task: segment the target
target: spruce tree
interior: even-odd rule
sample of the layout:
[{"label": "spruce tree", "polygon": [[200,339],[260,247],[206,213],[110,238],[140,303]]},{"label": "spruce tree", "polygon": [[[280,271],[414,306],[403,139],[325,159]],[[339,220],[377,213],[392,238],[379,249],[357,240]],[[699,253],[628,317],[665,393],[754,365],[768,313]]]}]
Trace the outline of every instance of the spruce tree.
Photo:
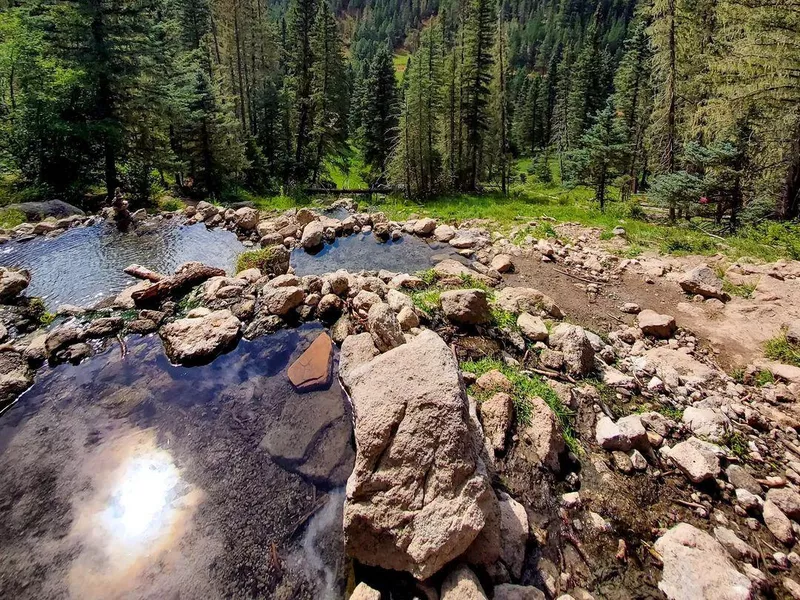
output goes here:
[{"label": "spruce tree", "polygon": [[372,184],[385,182],[387,161],[397,137],[398,113],[398,94],[394,68],[391,55],[387,46],[382,46],[371,63],[366,87],[367,91],[365,100],[361,135],[364,160],[368,170],[367,177]]}]

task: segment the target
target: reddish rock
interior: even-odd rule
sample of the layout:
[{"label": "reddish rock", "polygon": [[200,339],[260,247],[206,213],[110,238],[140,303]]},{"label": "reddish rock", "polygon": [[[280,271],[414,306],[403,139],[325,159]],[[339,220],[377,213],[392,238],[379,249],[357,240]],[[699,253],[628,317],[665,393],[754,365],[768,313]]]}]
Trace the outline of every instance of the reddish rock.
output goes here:
[{"label": "reddish rock", "polygon": [[289,368],[287,374],[290,381],[297,391],[304,392],[326,387],[331,384],[332,370],[333,348],[331,339],[327,333],[321,333],[306,350]]}]

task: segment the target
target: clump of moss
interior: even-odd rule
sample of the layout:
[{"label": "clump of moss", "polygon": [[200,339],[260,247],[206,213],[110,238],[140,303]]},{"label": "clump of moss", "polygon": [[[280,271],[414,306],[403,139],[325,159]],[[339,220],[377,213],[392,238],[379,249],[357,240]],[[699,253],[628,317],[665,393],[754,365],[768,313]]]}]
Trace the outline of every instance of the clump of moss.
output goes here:
[{"label": "clump of moss", "polygon": [[[479,377],[489,371],[496,369],[503,373],[512,383],[511,395],[515,411],[515,417],[518,424],[525,426],[531,424],[532,408],[530,398],[538,396],[543,399],[554,413],[560,425],[563,437],[569,449],[577,454],[581,450],[572,427],[573,413],[565,406],[552,388],[541,378],[537,376],[528,376],[519,370],[493,358],[484,358],[477,361],[466,361],[461,364],[462,370],[472,373]],[[480,401],[486,400],[489,394],[480,392],[470,389],[470,393]]]},{"label": "clump of moss", "polygon": [[765,357],[776,360],[782,363],[800,367],[800,344],[796,344],[789,341],[785,328],[781,334],[767,341],[765,345]]},{"label": "clump of moss", "polygon": [[236,269],[237,273],[252,268],[259,268],[262,272],[268,270],[267,268],[275,258],[277,250],[275,245],[269,247],[257,250],[245,251],[238,256]]}]

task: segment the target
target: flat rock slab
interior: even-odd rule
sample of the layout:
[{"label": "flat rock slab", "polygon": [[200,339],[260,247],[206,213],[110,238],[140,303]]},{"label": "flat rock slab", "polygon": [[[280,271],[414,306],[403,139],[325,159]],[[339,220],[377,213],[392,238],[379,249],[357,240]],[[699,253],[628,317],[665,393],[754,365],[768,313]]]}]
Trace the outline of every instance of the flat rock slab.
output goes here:
[{"label": "flat rock slab", "polygon": [[321,333],[306,350],[288,369],[287,375],[294,388],[299,392],[305,392],[313,390],[326,388],[330,385],[332,378],[333,348],[332,340],[327,333]]}]

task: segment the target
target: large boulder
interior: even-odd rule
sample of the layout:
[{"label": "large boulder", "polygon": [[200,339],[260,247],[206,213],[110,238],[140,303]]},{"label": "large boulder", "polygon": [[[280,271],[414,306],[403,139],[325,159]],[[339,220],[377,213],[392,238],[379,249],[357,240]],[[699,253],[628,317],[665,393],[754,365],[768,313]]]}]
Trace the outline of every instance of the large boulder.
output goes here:
[{"label": "large boulder", "polygon": [[441,306],[446,318],[455,323],[465,325],[474,325],[487,323],[491,321],[491,313],[486,292],[480,289],[463,289],[449,291],[441,293]]},{"label": "large boulder", "polygon": [[683,278],[679,282],[682,289],[688,293],[696,295],[700,295],[706,298],[716,298],[725,302],[730,299],[729,294],[723,290],[723,283],[713,270],[706,265],[701,265],[690,270],[684,274]]},{"label": "large boulder", "polygon": [[25,202],[17,204],[13,204],[6,207],[9,210],[17,210],[23,213],[27,221],[39,221],[49,217],[62,218],[73,216],[82,216],[86,213],[80,209],[70,204],[60,200],[51,200],[39,202]]},{"label": "large boulder", "polygon": [[584,329],[579,326],[566,323],[560,323],[552,331],[548,340],[551,347],[561,351],[564,355],[564,359],[567,370],[570,374],[578,376],[586,376],[593,370],[595,352]]},{"label": "large boulder", "polygon": [[737,570],[722,545],[708,534],[687,523],[680,523],[668,531],[655,542],[654,549],[661,555],[663,562],[663,571],[659,587],[670,600],[749,600],[752,596],[752,585],[749,579]]},{"label": "large boulder", "polygon": [[302,247],[308,250],[316,249],[322,245],[324,237],[324,227],[320,221],[311,221],[303,228],[303,232],[301,242]]},{"label": "large boulder", "polygon": [[525,312],[533,314],[537,314],[542,311],[555,318],[562,318],[564,314],[552,298],[533,288],[506,287],[497,294],[496,303],[501,309],[517,314]]},{"label": "large boulder", "polygon": [[240,335],[241,323],[228,309],[213,312],[200,317],[179,319],[162,327],[160,334],[167,356],[174,362],[184,364],[193,364],[202,363],[212,359],[219,354],[228,350],[236,344]]},{"label": "large boulder", "polygon": [[249,231],[256,229],[259,221],[259,215],[258,210],[250,207],[242,207],[235,211],[234,216],[234,220],[239,228]]},{"label": "large boulder", "polygon": [[9,269],[0,267],[0,302],[6,302],[11,300],[28,287],[30,280],[30,275],[25,271]]},{"label": "large boulder", "polygon": [[[354,406],[356,453],[355,467],[348,481],[344,513],[344,532],[347,552],[361,563],[409,572],[419,579],[428,578],[467,549],[483,528],[495,500],[470,420],[467,400],[456,360],[445,342],[432,331],[423,331],[411,341],[367,362],[350,361],[341,367]],[[351,338],[346,339],[342,349],[344,354]]]}]

